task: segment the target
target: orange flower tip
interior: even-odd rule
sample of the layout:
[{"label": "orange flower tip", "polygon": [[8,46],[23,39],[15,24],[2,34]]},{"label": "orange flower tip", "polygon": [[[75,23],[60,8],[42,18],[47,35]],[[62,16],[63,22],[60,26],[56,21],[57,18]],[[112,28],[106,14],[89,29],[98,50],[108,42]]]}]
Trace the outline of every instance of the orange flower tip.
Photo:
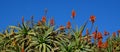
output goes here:
[{"label": "orange flower tip", "polygon": [[102,44],[103,44],[101,39],[99,40],[98,41],[98,45],[97,46],[98,48],[102,48]]},{"label": "orange flower tip", "polygon": [[102,37],[102,36],[101,32],[98,32],[97,37],[99,39],[103,38]]},{"label": "orange flower tip", "polygon": [[104,44],[103,42],[103,48],[107,48],[108,46],[108,41],[107,40]]},{"label": "orange flower tip", "polygon": [[66,27],[68,29],[72,28],[71,27],[71,25],[70,21],[68,21]]},{"label": "orange flower tip", "polygon": [[91,33],[94,34],[98,34],[95,32]]},{"label": "orange flower tip", "polygon": [[65,27],[61,25],[60,28],[60,30],[64,30],[65,28]]},{"label": "orange flower tip", "polygon": [[41,21],[44,23],[46,22],[46,18],[47,17],[43,16]]},{"label": "orange flower tip", "polygon": [[92,15],[91,17],[90,15],[90,20],[93,24],[95,21],[96,17]]},{"label": "orange flower tip", "polygon": [[112,36],[115,37],[116,37],[116,32],[113,32]]},{"label": "orange flower tip", "polygon": [[50,21],[50,25],[53,26],[54,25],[54,21],[53,17]]},{"label": "orange flower tip", "polygon": [[93,38],[96,39],[97,39],[97,33],[95,32],[91,33],[93,34]]},{"label": "orange flower tip", "polygon": [[77,15],[76,14],[75,10],[72,10],[72,19],[75,19],[73,18]]},{"label": "orange flower tip", "polygon": [[40,20],[38,22],[38,26],[40,26],[42,24]]}]

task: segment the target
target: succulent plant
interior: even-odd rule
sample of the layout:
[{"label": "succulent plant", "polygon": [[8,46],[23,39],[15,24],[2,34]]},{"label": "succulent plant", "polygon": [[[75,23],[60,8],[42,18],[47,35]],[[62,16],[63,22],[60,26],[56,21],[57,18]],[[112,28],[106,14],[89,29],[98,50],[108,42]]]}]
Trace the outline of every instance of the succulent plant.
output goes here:
[{"label": "succulent plant", "polygon": [[[47,17],[48,16],[43,16],[41,20],[38,21],[38,23],[35,23],[33,16],[31,17],[31,21],[27,21],[27,22],[24,21],[24,17],[22,17],[22,24],[18,24],[18,26],[8,26],[8,28],[4,31],[0,33],[0,52],[119,52],[120,50],[120,32],[119,30],[117,35],[115,31],[114,33],[110,35],[110,33],[106,31],[104,33],[105,36],[109,36],[105,42],[102,41],[102,40],[104,37],[100,31],[99,33],[97,28],[95,29],[96,31],[92,33],[92,29],[95,27],[93,27],[95,20],[96,17],[93,14],[91,17],[90,15],[90,20],[92,23],[92,24],[91,28],[86,30],[86,33],[87,34],[83,33],[86,28],[86,26],[89,21],[85,22],[80,28],[79,30],[79,27],[75,26],[75,28],[72,28],[72,26],[70,22],[71,21],[68,21],[66,27],[62,25],[60,27],[56,27],[54,23],[54,19],[53,18],[48,21],[48,23],[46,19]],[[73,21],[76,15],[75,10],[72,10],[72,17]],[[94,42],[91,42],[92,38],[94,39]]]}]

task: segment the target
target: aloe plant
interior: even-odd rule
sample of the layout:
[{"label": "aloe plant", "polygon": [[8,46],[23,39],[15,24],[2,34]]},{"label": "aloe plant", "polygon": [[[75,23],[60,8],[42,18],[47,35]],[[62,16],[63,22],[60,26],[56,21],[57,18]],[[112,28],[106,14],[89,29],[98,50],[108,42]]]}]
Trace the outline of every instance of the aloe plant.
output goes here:
[{"label": "aloe plant", "polygon": [[[92,38],[94,34],[91,34],[94,22],[95,22],[95,18],[96,18],[95,16],[91,16],[90,19],[91,23],[92,21],[92,25],[89,31],[89,28],[87,32],[83,37],[83,33],[86,28],[86,26],[88,22],[88,21],[83,24],[80,28],[80,30],[76,25],[75,29],[71,27],[71,25],[70,21],[68,22],[66,27],[62,26],[62,25],[58,28],[55,27],[54,23],[54,19],[51,20],[47,22],[46,20],[46,16],[44,16],[43,15],[42,20],[41,20],[37,23],[36,24],[34,20],[33,21],[33,16],[31,17],[31,21],[25,22],[23,17],[22,19],[22,24],[18,26],[8,26],[8,28],[2,33],[0,33],[0,52],[114,52],[118,51],[119,52],[120,50],[120,35],[119,37],[120,32],[119,32],[117,37],[115,33],[111,36],[110,34],[106,41],[108,43],[104,44],[106,42],[102,42],[102,41],[99,44],[99,39],[102,40],[102,38],[104,38],[103,36],[98,34],[98,32],[94,32],[96,33],[95,36],[96,34],[95,41],[93,42],[91,42],[91,38]],[[76,15],[75,11],[73,11],[72,14],[72,18],[73,20]],[[100,35],[101,39],[99,38],[98,38]]]}]

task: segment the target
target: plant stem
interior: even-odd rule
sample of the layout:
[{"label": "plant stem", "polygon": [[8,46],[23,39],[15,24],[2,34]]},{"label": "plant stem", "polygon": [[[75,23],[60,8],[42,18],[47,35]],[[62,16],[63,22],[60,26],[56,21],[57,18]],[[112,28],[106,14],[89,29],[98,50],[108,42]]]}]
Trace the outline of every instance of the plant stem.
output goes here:
[{"label": "plant stem", "polygon": [[90,35],[92,33],[92,29],[94,25],[94,23],[92,23],[92,25],[90,29]]}]

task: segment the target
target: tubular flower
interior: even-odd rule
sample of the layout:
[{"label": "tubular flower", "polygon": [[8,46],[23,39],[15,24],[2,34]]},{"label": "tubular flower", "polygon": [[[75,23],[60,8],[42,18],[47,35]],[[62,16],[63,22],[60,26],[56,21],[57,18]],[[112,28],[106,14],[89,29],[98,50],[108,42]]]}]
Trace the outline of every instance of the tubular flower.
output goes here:
[{"label": "tubular flower", "polygon": [[97,38],[100,39],[102,38],[102,35],[99,31],[97,34]]},{"label": "tubular flower", "polygon": [[73,15],[71,16],[73,20],[76,15],[76,13],[73,9],[71,14]]},{"label": "tubular flower", "polygon": [[65,27],[61,25],[60,28],[60,30],[64,30],[65,28]]},{"label": "tubular flower", "polygon": [[112,35],[114,37],[116,37],[116,33],[114,31]]},{"label": "tubular flower", "polygon": [[104,30],[104,34],[105,36],[109,35],[109,32],[105,31]]},{"label": "tubular flower", "polygon": [[44,23],[46,22],[46,18],[47,17],[43,16],[41,21]]},{"label": "tubular flower", "polygon": [[102,39],[99,39],[98,42],[97,48],[98,46],[98,48],[102,48]]},{"label": "tubular flower", "polygon": [[107,48],[108,46],[108,41],[107,40],[104,44],[103,42],[103,48]]},{"label": "tubular flower", "polygon": [[90,15],[90,20],[93,24],[95,21],[96,17],[92,15],[91,17]]},{"label": "tubular flower", "polygon": [[66,27],[68,29],[72,28],[71,27],[71,25],[70,21],[68,21]]},{"label": "tubular flower", "polygon": [[53,26],[54,25],[54,21],[53,17],[50,21],[50,25]]},{"label": "tubular flower", "polygon": [[93,32],[92,34],[93,34],[94,39],[97,39],[97,32]]},{"label": "tubular flower", "polygon": [[40,20],[38,22],[38,26],[40,26],[42,24]]}]

